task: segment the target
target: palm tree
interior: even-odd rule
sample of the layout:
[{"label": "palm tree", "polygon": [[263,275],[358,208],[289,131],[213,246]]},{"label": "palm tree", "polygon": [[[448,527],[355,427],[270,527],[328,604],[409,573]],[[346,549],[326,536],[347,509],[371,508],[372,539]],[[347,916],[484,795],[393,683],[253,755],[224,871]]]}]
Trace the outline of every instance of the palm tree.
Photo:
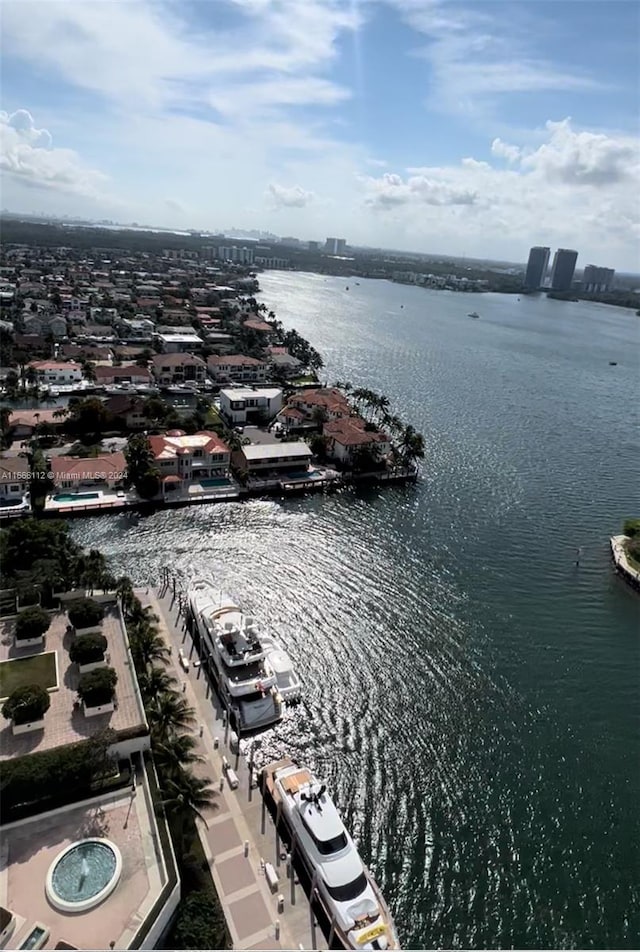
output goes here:
[{"label": "palm tree", "polygon": [[150,704],[148,710],[148,719],[155,741],[163,744],[173,734],[186,731],[195,725],[196,721],[195,712],[185,699],[174,693],[165,693],[155,697]]},{"label": "palm tree", "polygon": [[143,621],[134,626],[131,640],[132,654],[138,667],[145,669],[156,662],[168,663],[170,652],[168,646],[154,625]]},{"label": "palm tree", "polygon": [[149,670],[139,676],[139,683],[144,696],[151,699],[162,694],[171,692],[177,684],[177,679],[166,671],[156,666],[152,666]]},{"label": "palm tree", "polygon": [[400,445],[400,454],[402,462],[405,466],[409,466],[419,459],[425,458],[425,443],[423,435],[415,430],[414,426],[408,425],[404,431]]},{"label": "palm tree", "polygon": [[134,604],[135,596],[132,582],[130,578],[126,576],[122,576],[116,583],[116,593],[120,601],[122,609],[125,614],[129,614]]},{"label": "palm tree", "polygon": [[154,748],[154,758],[164,775],[173,778],[177,777],[188,765],[206,763],[205,758],[197,752],[198,742],[191,734],[182,733],[171,735],[164,743],[158,743]]},{"label": "palm tree", "polygon": [[185,839],[188,826],[198,818],[207,826],[203,811],[209,809],[214,806],[215,794],[210,785],[210,779],[197,777],[188,771],[182,771],[175,779],[170,778],[165,781],[164,786],[166,795],[162,802],[168,817],[175,822],[180,841],[180,854],[185,855]]}]

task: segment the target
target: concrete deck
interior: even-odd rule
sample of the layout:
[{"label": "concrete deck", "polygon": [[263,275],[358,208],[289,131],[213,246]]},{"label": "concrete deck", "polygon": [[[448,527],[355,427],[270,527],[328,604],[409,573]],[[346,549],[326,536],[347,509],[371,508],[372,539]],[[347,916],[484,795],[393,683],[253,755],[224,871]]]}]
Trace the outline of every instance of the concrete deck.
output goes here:
[{"label": "concrete deck", "polygon": [[[172,650],[170,669],[183,685],[186,699],[196,710],[202,733],[201,751],[208,761],[200,772],[211,778],[218,794],[216,807],[206,815],[207,828],[199,824],[201,837],[214,882],[225,913],[234,949],[327,949],[319,929],[314,929],[315,943],[312,935],[310,906],[302,887],[287,879],[285,865],[277,866],[275,830],[272,819],[264,807],[260,791],[251,787],[246,758],[225,745],[225,730],[219,698],[211,691],[204,669],[193,665],[199,658],[178,614],[178,607],[169,588],[167,592],[141,591],[137,593],[143,603],[150,605],[160,618],[160,629]],[[279,870],[280,881],[275,893],[271,892],[264,876],[263,862],[269,862]],[[222,760],[224,755],[239,778],[239,787],[232,791],[224,778]],[[188,674],[180,667],[178,652],[181,648],[191,663]],[[283,911],[278,913],[278,895],[283,897]]]},{"label": "concrete deck", "polygon": [[57,653],[58,673],[58,689],[50,691],[51,705],[44,718],[44,729],[14,736],[10,722],[4,720],[0,721],[0,761],[13,757],[48,749],[85,740],[100,730],[107,727],[117,730],[132,729],[146,726],[146,719],[141,704],[118,611],[114,608],[106,612],[102,625],[102,631],[108,642],[109,665],[116,670],[118,677],[116,692],[117,708],[112,712],[86,718],[82,708],[74,708],[80,676],[77,665],[70,662],[68,650],[73,640],[66,611],[55,613],[45,637],[45,645],[39,650],[33,647],[16,648],[13,643],[14,618],[0,621],[0,661],[52,651]]},{"label": "concrete deck", "polygon": [[[53,949],[58,941],[65,941],[80,949],[108,949],[112,942],[117,950],[126,948],[160,893],[167,876],[157,860],[155,824],[150,800],[140,783],[135,790],[125,790],[83,805],[71,805],[48,814],[4,827],[0,855],[0,905],[13,910],[18,922],[7,942],[8,948],[19,948],[36,922],[43,923],[51,932],[44,948]],[[122,876],[113,893],[97,907],[81,913],[65,913],[54,908],[47,899],[45,889],[46,876],[50,865],[61,851],[76,840],[91,836],[106,837],[119,847],[123,861]]]}]

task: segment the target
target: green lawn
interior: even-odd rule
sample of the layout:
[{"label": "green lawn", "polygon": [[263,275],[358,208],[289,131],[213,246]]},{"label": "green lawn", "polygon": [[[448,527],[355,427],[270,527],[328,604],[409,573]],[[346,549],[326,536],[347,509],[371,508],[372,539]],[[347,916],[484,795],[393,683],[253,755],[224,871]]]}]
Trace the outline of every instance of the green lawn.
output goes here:
[{"label": "green lawn", "polygon": [[224,424],[216,407],[212,405],[208,410],[206,416],[206,424],[211,426],[216,425],[224,425]]},{"label": "green lawn", "polygon": [[16,688],[26,685],[37,684],[46,689],[57,686],[57,682],[55,652],[48,652],[24,658],[14,659],[0,662],[0,699],[10,696]]}]

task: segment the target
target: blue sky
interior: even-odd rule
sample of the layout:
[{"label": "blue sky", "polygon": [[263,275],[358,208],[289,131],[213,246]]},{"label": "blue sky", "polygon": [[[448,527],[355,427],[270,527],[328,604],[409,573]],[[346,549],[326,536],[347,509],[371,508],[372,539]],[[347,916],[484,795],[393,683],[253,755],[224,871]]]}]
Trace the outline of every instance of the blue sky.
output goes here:
[{"label": "blue sky", "polygon": [[576,247],[580,261],[638,271],[640,170],[638,133],[640,8],[627,0],[469,3],[457,0],[164,0],[5,0],[2,12],[2,96],[0,120],[3,206],[18,211],[48,212],[186,228],[261,228],[310,240],[338,234],[354,243],[523,261],[530,244]]}]

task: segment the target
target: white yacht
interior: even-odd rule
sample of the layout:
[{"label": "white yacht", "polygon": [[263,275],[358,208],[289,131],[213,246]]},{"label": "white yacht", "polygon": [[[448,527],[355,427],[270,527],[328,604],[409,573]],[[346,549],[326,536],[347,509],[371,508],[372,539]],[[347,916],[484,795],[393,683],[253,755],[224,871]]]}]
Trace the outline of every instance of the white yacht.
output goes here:
[{"label": "white yacht", "polygon": [[302,684],[295,670],[292,660],[282,646],[272,637],[265,635],[261,635],[260,640],[264,648],[266,659],[275,674],[278,691],[285,703],[293,704],[300,700],[302,691]]},{"label": "white yacht", "polygon": [[358,851],[326,789],[307,769],[287,759],[265,767],[263,771],[264,786],[273,799],[291,834],[293,854],[299,856],[316,887],[334,932],[346,948],[365,950],[400,948],[392,917],[378,886],[360,858]]},{"label": "white yacht", "polygon": [[220,592],[208,581],[194,583],[188,594],[188,600],[202,640],[211,658],[211,672],[216,682],[221,699],[228,710],[237,734],[245,734],[265,729],[281,720],[283,712],[283,699],[278,690],[276,674],[268,661],[253,618],[244,614],[231,598]]}]

